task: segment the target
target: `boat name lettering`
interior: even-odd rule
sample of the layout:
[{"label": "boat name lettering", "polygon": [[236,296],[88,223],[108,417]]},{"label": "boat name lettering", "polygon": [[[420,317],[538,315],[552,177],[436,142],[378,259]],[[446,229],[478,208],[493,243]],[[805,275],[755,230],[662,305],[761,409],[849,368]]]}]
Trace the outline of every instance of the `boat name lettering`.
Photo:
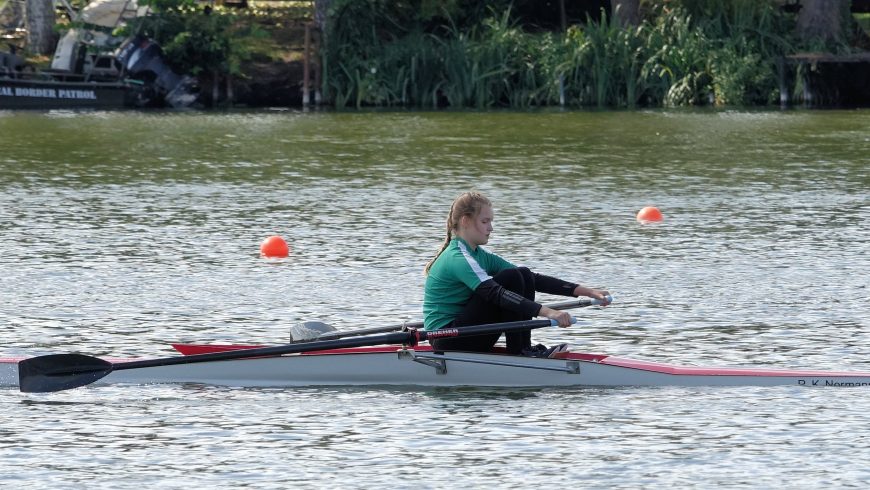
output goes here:
[{"label": "boat name lettering", "polygon": [[855,386],[870,386],[870,382],[859,382],[843,381],[839,381],[832,379],[816,379],[808,380],[800,379],[797,384],[801,385],[822,386],[850,387]]},{"label": "boat name lettering", "polygon": [[59,89],[58,92],[58,98],[75,99],[85,99],[96,100],[97,98],[95,92],[92,90],[81,90],[63,89]]},{"label": "boat name lettering", "polygon": [[19,87],[15,87],[15,97],[53,98],[57,98],[57,94],[55,89],[49,88],[41,88]]},{"label": "boat name lettering", "polygon": [[18,87],[14,87],[0,86],[0,95],[5,96],[60,99],[76,99],[97,100],[95,90],[62,89],[46,88]]},{"label": "boat name lettering", "polygon": [[441,337],[453,337],[458,335],[458,330],[454,328],[448,329],[441,329],[433,331],[427,332],[427,339],[433,339]]}]

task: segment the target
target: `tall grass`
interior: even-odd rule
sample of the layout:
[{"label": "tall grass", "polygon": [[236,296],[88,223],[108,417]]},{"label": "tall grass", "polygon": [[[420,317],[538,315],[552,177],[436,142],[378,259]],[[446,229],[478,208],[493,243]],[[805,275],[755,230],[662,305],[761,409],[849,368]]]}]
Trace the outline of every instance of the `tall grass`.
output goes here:
[{"label": "tall grass", "polygon": [[446,11],[439,27],[395,16],[385,0],[347,0],[334,18],[328,38],[325,60],[331,68],[329,92],[336,106],[475,107],[533,107],[559,104],[562,99],[570,106],[611,107],[762,104],[777,100],[776,59],[794,49],[787,33],[791,27],[772,2],[747,0],[681,0],[655,4],[640,26],[626,28],[603,13],[598,21],[590,19],[561,33],[528,32],[511,20],[510,8],[496,12],[470,28],[456,26]]},{"label": "tall grass", "polygon": [[642,67],[646,53],[644,47],[643,28],[623,28],[615,17],[609,19],[603,12],[599,22],[588,21],[585,27],[574,26],[569,29],[565,37],[565,42],[569,55],[559,66],[558,71],[568,75],[567,81],[569,86],[582,89],[571,98],[577,105],[587,105],[592,104],[598,107],[613,106],[635,107],[646,87],[646,81],[642,74]]}]

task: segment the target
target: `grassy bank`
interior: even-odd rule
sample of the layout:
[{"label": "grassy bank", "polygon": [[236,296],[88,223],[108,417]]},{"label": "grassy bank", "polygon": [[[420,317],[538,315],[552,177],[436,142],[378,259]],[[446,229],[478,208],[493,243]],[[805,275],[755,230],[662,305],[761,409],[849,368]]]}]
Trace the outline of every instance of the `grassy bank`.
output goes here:
[{"label": "grassy bank", "polygon": [[647,3],[640,26],[624,28],[604,13],[556,33],[516,23],[509,7],[488,12],[477,23],[451,16],[450,8],[431,6],[431,13],[403,10],[380,0],[334,0],[324,56],[325,72],[324,91],[335,106],[472,107],[509,107],[518,108],[558,105],[593,107],[681,106],[701,104],[726,105],[765,105],[779,101],[777,59],[805,48],[793,37],[795,17],[781,11],[775,2],[692,0]]}]

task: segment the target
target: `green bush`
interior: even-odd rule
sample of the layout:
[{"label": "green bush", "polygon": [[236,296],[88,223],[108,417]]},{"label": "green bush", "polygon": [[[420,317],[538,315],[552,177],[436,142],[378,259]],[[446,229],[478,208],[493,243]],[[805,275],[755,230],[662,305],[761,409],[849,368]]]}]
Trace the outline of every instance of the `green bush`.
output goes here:
[{"label": "green bush", "polygon": [[154,11],[151,15],[137,18],[125,27],[126,34],[142,34],[156,41],[162,47],[168,63],[179,72],[193,74],[218,72],[224,74],[241,75],[240,63],[250,58],[257,49],[258,41],[269,35],[251,22],[239,22],[235,13],[225,9],[205,7],[192,0],[148,0],[140,3],[149,5]]}]

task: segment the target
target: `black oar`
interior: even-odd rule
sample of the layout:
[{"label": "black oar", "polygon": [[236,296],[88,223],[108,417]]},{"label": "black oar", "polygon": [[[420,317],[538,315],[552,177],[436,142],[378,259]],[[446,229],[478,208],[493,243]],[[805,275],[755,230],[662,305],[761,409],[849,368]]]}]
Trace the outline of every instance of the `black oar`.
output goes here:
[{"label": "black oar", "polygon": [[268,347],[185,356],[117,363],[113,363],[94,357],[78,354],[60,354],[40,356],[18,362],[20,391],[25,392],[53,392],[82,386],[95,382],[114,371],[255,357],[272,356],[331,349],[370,346],[384,344],[401,344],[413,346],[422,341],[438,338],[470,336],[540,328],[557,324],[553,319],[499,323],[465,327],[461,329],[448,328],[432,331],[411,330],[403,332],[341,340],[327,340]]},{"label": "black oar", "polygon": [[[401,324],[340,332],[331,332],[323,333],[314,337],[293,339],[296,342],[306,342],[311,339],[322,340],[339,339],[339,338],[360,336],[399,331],[405,328],[423,328],[423,322],[410,322]],[[588,307],[589,306],[602,304],[601,300],[584,298],[544,305],[552,309],[559,310]],[[313,330],[319,329],[324,331],[332,327],[327,324],[321,322],[311,321],[304,324]],[[612,298],[610,298],[608,302],[612,301]]]}]

